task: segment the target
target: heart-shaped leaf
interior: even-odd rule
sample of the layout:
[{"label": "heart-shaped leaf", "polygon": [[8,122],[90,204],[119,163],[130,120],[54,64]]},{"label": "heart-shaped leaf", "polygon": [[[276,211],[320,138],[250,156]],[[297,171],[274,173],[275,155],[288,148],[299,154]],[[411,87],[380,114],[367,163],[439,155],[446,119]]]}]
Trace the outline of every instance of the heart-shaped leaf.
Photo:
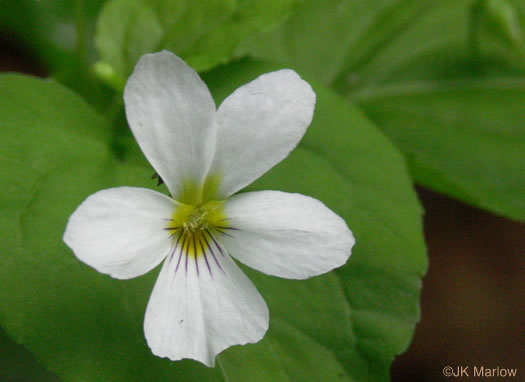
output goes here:
[{"label": "heart-shaped leaf", "polygon": [[[13,75],[2,75],[0,79],[0,106],[4,111],[0,116],[0,196],[4,204],[0,212],[0,245],[4,258],[0,273],[0,322],[10,336],[30,349],[48,368],[67,381],[131,380],[180,381],[312,380],[340,381],[387,380],[391,359],[408,346],[418,315],[418,302],[422,275],[426,266],[421,228],[421,213],[400,154],[360,113],[328,90],[316,86],[318,102],[314,121],[299,149],[251,187],[303,192],[319,198],[345,218],[357,237],[357,246],[348,264],[337,271],[305,281],[282,280],[246,270],[269,305],[271,317],[270,331],[258,344],[234,347],[219,355],[216,369],[211,369],[191,360],[173,362],[153,356],[145,342],[142,330],[143,315],[157,272],[127,281],[114,280],[79,262],[61,240],[68,216],[85,197],[100,189],[122,185],[154,187],[150,177],[153,170],[128,156],[118,160],[111,150],[111,127],[74,94],[54,82]],[[249,64],[241,64],[213,73],[216,83],[209,82],[217,98],[229,91],[232,84],[252,77],[265,67]],[[227,75],[231,70],[237,73],[235,77]]]}]

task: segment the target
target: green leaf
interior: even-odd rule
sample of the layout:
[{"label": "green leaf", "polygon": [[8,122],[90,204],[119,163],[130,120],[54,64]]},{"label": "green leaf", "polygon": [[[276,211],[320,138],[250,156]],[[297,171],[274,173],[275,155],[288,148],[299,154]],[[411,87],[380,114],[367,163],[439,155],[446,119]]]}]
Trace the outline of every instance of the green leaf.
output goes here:
[{"label": "green leaf", "polygon": [[[419,316],[418,304],[422,275],[426,267],[421,222],[421,212],[400,155],[382,135],[375,130],[357,110],[348,108],[340,98],[322,87],[316,87],[318,102],[314,121],[299,148],[288,158],[253,185],[251,189],[268,188],[302,192],[319,198],[346,219],[357,238],[356,249],[348,264],[337,271],[305,281],[283,280],[246,270],[268,303],[271,314],[270,331],[258,344],[230,348],[218,357],[218,367],[211,369],[191,360],[173,362],[153,356],[145,343],[142,326],[145,308],[158,271],[127,281],[112,279],[79,262],[62,241],[62,234],[68,217],[83,199],[97,190],[122,185],[155,187],[150,179],[153,169],[141,164],[131,149],[119,160],[110,148],[113,140],[110,127],[77,96],[54,82],[4,74],[0,79],[0,108],[5,111],[0,114],[0,197],[5,204],[0,213],[0,247],[4,257],[0,273],[0,323],[12,338],[25,345],[51,370],[66,381],[132,380],[177,381],[315,380],[332,381],[370,381],[387,380],[392,357],[407,347]],[[254,76],[267,67],[242,63],[210,74],[210,83],[217,97],[227,94],[232,86]]]},{"label": "green leaf", "polygon": [[297,0],[274,0],[262,2],[255,0],[215,0],[203,2],[184,1],[172,2],[161,0],[111,0],[105,6],[98,20],[96,44],[102,59],[113,68],[115,72],[123,81],[132,71],[139,57],[144,54],[166,49],[170,50],[182,57],[193,67],[198,70],[207,69],[230,60],[238,43],[249,34],[280,22],[290,11]]},{"label": "green leaf", "polygon": [[[346,300],[340,302],[343,306],[336,315],[348,316],[351,323],[330,327],[330,315],[323,320],[298,313],[294,315],[287,313],[287,319],[310,334],[317,341],[328,348],[335,349],[336,355],[351,377],[357,381],[374,381],[387,380],[392,359],[407,348],[419,316],[418,303],[422,276],[427,266],[420,219],[421,210],[415,196],[401,155],[384,136],[369,123],[358,110],[321,85],[315,85],[317,102],[313,121],[300,145],[290,156],[253,184],[250,189],[277,189],[310,195],[321,200],[344,218],[356,236],[357,244],[348,264],[337,271],[337,281]],[[205,77],[218,103],[238,86],[265,72],[275,70],[274,66],[252,62],[239,62],[208,73]],[[275,279],[271,286],[274,293],[262,291],[274,310],[287,311],[290,301],[287,297],[298,293],[285,281]],[[310,301],[313,311],[324,300],[321,296]],[[323,295],[335,295],[325,287],[319,289]],[[341,333],[351,333],[348,339]],[[256,279],[257,275],[250,274],[251,279]]]},{"label": "green leaf", "polygon": [[[508,49],[514,48],[516,58],[524,38],[525,16],[523,2],[507,0],[381,1],[374,6],[362,4],[367,19],[358,12],[360,2],[337,0],[326,1],[308,0],[293,16],[276,31],[267,35],[257,36],[243,49],[271,59],[271,42],[275,41],[273,58],[297,68],[307,70],[358,105],[403,151],[416,182],[469,203],[518,220],[525,220],[525,158],[522,154],[525,150],[525,75],[515,63],[523,61],[509,59]],[[486,25],[490,20],[494,25],[491,37],[499,36],[500,49],[488,48]],[[333,27],[322,30],[320,20],[333,20]],[[482,15],[477,15],[479,3],[483,8]],[[380,22],[387,17],[388,23]]]},{"label": "green leaf", "polygon": [[464,81],[442,81],[400,84],[373,89],[373,95],[357,98],[359,104],[376,123],[396,142],[406,155],[412,174],[419,183],[433,189],[459,198],[468,203],[494,211],[517,220],[525,220],[525,156],[525,125],[525,77]]},{"label": "green leaf", "polygon": [[44,369],[24,346],[15,344],[0,328],[0,381],[18,381],[22,382],[26,381],[37,382],[59,382],[58,378]]}]

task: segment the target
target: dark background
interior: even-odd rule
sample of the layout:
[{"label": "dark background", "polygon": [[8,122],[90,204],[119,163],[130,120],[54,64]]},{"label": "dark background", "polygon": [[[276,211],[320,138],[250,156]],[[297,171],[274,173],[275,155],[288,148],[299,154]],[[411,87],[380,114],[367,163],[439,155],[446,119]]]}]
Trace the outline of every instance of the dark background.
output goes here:
[{"label": "dark background", "polygon": [[[442,381],[450,379],[443,376],[442,371],[445,366],[470,366],[470,371],[476,366],[508,368],[518,368],[518,377],[510,380],[525,381],[525,249],[525,225],[480,210],[419,187],[418,193],[426,212],[424,223],[430,265],[424,281],[421,306],[422,318],[416,329],[414,338],[409,350],[394,361],[391,372],[393,381]],[[46,371],[23,346],[14,344],[0,329],[0,381],[59,381],[54,375]],[[31,54],[5,36],[0,35],[0,72],[14,71],[43,76],[47,75]]]}]

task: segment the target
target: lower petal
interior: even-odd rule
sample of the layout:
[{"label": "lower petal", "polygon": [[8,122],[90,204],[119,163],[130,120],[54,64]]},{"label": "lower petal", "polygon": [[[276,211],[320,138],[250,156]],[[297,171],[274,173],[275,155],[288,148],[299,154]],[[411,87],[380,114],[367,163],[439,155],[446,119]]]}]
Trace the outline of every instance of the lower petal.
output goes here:
[{"label": "lower petal", "polygon": [[177,246],[166,260],[160,273],[147,307],[144,325],[145,336],[149,346],[155,355],[175,360],[186,358],[197,360],[209,366],[214,366],[215,356],[229,346],[257,342],[263,337],[268,328],[269,314],[266,304],[250,280],[245,276],[218,242],[208,234],[204,234],[203,251],[189,253],[183,249],[188,247],[179,242]]}]

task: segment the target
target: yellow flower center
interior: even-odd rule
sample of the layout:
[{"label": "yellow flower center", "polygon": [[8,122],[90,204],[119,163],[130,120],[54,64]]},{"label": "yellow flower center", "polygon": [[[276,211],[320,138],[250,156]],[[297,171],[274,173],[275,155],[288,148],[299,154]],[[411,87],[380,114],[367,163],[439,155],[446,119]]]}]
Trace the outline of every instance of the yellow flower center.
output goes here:
[{"label": "yellow flower center", "polygon": [[230,228],[227,223],[227,218],[224,212],[224,201],[210,201],[202,205],[196,206],[184,204],[178,204],[170,221],[166,229],[175,242],[177,247],[188,256],[193,257],[198,257],[209,251],[210,248],[215,241],[214,234],[227,234],[226,231]]}]

